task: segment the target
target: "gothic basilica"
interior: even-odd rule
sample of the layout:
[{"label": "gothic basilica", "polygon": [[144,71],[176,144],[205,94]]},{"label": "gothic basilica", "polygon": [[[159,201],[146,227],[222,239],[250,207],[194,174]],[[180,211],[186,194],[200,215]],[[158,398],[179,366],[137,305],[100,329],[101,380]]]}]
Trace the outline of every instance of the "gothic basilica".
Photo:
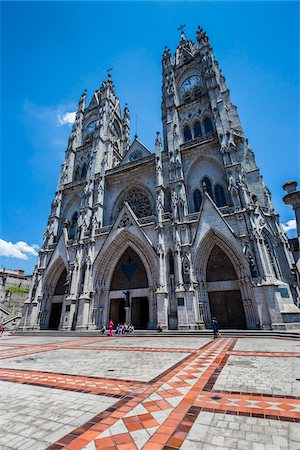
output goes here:
[{"label": "gothic basilica", "polygon": [[174,56],[166,47],[162,57],[162,112],[163,136],[156,134],[155,149],[149,149],[136,137],[130,142],[130,115],[127,105],[122,113],[110,74],[87,104],[85,92],[79,101],[75,120],[68,142],[55,196],[34,273],[32,289],[25,304],[20,326],[25,329],[97,330],[111,319],[115,322],[132,322],[137,329],[153,329],[160,323],[164,329],[198,329],[209,327],[213,316],[217,318],[221,328],[240,329],[289,329],[300,325],[300,311],[296,305],[300,295],[291,269],[293,262],[287,239],[272,204],[270,194],[261,177],[253,152],[245,138],[236,108],[232,103],[225,79],[216,60],[206,33],[199,26],[195,42],[188,40],[183,31]]}]

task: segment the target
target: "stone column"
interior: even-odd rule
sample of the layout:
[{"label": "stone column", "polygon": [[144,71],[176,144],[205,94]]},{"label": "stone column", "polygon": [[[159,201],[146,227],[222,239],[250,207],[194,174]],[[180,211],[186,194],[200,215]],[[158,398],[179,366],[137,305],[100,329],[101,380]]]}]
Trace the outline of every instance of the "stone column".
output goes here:
[{"label": "stone column", "polygon": [[297,229],[297,235],[299,243],[300,243],[300,190],[297,189],[297,182],[295,181],[288,181],[283,185],[283,189],[287,192],[283,199],[284,203],[292,206],[295,213]]},{"label": "stone column", "polygon": [[124,307],[125,311],[125,323],[131,323],[131,317],[129,316],[131,316],[130,312],[131,314],[130,307],[128,306],[126,306]]},{"label": "stone column", "polygon": [[157,323],[160,323],[163,329],[168,329],[168,298],[166,294],[164,293],[158,293],[156,294],[157,298]]}]

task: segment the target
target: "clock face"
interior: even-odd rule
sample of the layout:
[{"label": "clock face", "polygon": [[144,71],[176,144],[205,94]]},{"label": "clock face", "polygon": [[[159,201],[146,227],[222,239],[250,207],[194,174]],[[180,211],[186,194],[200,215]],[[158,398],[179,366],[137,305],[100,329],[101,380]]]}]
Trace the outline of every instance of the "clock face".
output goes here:
[{"label": "clock face", "polygon": [[181,91],[183,92],[187,92],[192,90],[193,88],[201,83],[201,80],[199,76],[192,76],[185,80],[181,86]]}]

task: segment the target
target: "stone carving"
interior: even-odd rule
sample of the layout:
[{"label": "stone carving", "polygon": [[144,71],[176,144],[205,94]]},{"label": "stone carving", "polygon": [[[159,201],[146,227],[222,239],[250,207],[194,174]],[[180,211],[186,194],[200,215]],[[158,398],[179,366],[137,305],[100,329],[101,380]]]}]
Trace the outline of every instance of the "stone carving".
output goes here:
[{"label": "stone carving", "polygon": [[118,213],[122,208],[124,203],[127,202],[130,206],[138,218],[146,217],[152,215],[153,211],[151,201],[149,197],[146,193],[139,189],[134,187],[130,189],[130,191],[125,194],[122,199],[118,209]]},{"label": "stone carving", "polygon": [[121,219],[119,223],[118,228],[123,228],[128,227],[133,224],[131,220],[127,214],[128,213],[124,213],[124,214]]},{"label": "stone carving", "polygon": [[182,267],[183,280],[185,284],[190,284],[191,280],[190,273],[190,263],[189,259],[187,255],[186,254],[183,258]]}]

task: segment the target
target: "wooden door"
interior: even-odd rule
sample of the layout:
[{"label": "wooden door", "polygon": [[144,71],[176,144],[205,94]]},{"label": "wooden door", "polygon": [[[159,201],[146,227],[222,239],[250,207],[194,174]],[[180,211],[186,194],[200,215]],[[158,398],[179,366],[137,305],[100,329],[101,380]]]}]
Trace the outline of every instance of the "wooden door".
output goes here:
[{"label": "wooden door", "polygon": [[244,310],[241,295],[239,290],[233,290],[231,291],[227,291],[209,292],[209,299],[210,305],[211,317],[216,317],[220,328],[227,329],[246,329],[246,322]]}]

